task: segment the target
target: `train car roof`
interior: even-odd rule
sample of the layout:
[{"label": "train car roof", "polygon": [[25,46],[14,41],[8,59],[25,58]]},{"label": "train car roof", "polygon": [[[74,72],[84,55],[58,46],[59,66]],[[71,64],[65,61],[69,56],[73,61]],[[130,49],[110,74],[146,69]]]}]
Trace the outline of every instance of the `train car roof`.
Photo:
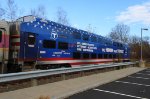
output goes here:
[{"label": "train car roof", "polygon": [[105,42],[112,43],[117,43],[125,45],[126,45],[128,44],[124,44],[121,42],[115,41],[106,37],[104,37],[95,33],[93,33],[83,30],[68,26],[58,23],[56,23],[56,22],[44,19],[30,15],[22,17],[18,19],[17,20],[17,21],[22,22],[31,22],[31,23],[36,21],[37,22],[46,23],[44,24],[49,26],[49,25],[59,28],[60,28],[70,32],[77,32],[83,34],[87,34],[91,36],[96,36],[96,37],[101,39]]}]

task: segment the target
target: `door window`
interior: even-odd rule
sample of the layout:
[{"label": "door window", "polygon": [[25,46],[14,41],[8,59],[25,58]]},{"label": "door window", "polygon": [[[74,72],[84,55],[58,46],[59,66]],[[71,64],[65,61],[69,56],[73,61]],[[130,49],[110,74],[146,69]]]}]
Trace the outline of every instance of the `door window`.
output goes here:
[{"label": "door window", "polygon": [[0,42],[2,42],[2,31],[0,29]]},{"label": "door window", "polygon": [[36,39],[35,34],[28,34],[28,46],[30,47],[34,47],[35,45]]}]

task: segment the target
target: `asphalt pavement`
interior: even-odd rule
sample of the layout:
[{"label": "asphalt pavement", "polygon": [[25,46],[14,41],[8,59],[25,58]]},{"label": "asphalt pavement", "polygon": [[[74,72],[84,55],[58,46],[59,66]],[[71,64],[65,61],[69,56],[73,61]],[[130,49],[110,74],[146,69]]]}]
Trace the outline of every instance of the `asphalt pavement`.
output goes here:
[{"label": "asphalt pavement", "polygon": [[145,69],[145,70],[138,72],[123,78],[117,80],[100,86],[96,87],[80,93],[78,93],[67,98],[68,99],[150,99],[150,69]]},{"label": "asphalt pavement", "polygon": [[[128,92],[124,92],[129,88],[132,89],[132,88],[136,88],[134,84],[126,84],[118,82],[108,83],[116,80],[119,79],[118,81],[123,81],[127,82],[134,81],[131,83],[142,83],[148,85],[150,81],[149,79],[146,79],[146,78],[150,77],[144,74],[135,74],[134,73],[138,72],[141,73],[145,73],[143,70],[146,68],[134,67],[129,67],[123,69],[110,71],[96,74],[80,77],[72,79],[65,80],[47,84],[36,86],[31,87],[8,92],[0,93],[0,99],[39,99],[40,96],[47,96],[51,98],[49,99],[63,99],[71,95],[70,99],[132,99],[134,97],[130,97],[126,95],[117,95],[120,93],[129,94]],[[145,90],[141,90],[141,95],[138,97],[149,97],[149,95],[147,89],[146,89],[146,93]],[[145,79],[139,78],[135,78],[136,76],[137,75],[137,77],[145,77]],[[148,87],[141,87],[143,86],[137,88],[140,90],[140,88],[147,88]],[[135,96],[139,96],[135,93],[133,95]],[[78,92],[84,92],[82,93],[78,94],[75,93],[80,93]],[[130,77],[125,77],[130,75],[132,77]],[[98,87],[100,85],[104,85],[100,87]],[[71,96],[74,94],[76,94],[77,95]],[[127,85],[129,87],[124,87]],[[135,75],[132,75],[130,74],[134,74]],[[118,88],[123,87],[120,89]],[[122,91],[118,91],[121,90],[122,88]],[[124,79],[120,79],[120,78],[122,78]],[[141,72],[138,71],[143,71]],[[92,89],[90,90],[87,89]],[[84,90],[89,90],[87,91]],[[112,92],[117,92],[115,93]],[[105,87],[106,85],[106,89]]]}]

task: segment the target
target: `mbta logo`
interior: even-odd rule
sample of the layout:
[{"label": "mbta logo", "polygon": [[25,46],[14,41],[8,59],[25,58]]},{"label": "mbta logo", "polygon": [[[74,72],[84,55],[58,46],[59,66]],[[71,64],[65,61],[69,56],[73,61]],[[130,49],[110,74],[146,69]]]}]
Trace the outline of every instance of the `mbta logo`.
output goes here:
[{"label": "mbta logo", "polygon": [[52,31],[51,36],[51,38],[55,40],[56,39],[58,38],[58,34],[54,31]]}]

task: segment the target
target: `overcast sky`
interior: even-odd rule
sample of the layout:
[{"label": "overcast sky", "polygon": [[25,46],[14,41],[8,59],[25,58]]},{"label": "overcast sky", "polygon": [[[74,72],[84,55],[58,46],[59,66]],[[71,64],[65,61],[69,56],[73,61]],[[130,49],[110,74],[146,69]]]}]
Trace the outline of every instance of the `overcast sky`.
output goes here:
[{"label": "overcast sky", "polygon": [[[56,12],[58,7],[62,7],[67,13],[69,21],[70,22],[72,26],[85,30],[88,25],[91,24],[91,25],[95,30],[96,34],[100,34],[104,36],[108,34],[115,25],[119,23],[123,23],[129,26],[130,26],[131,31],[130,32],[131,35],[135,35],[140,36],[140,29],[143,28],[149,28],[149,31],[143,31],[143,35],[146,36],[150,36],[150,0],[14,0],[16,4],[17,4],[19,9],[22,9],[21,14],[22,15],[28,15],[31,9],[33,9],[40,5],[44,6],[46,10],[47,18],[50,20],[55,20],[56,18]],[[0,6],[5,7],[6,5],[6,0],[0,0],[1,2]]]}]

